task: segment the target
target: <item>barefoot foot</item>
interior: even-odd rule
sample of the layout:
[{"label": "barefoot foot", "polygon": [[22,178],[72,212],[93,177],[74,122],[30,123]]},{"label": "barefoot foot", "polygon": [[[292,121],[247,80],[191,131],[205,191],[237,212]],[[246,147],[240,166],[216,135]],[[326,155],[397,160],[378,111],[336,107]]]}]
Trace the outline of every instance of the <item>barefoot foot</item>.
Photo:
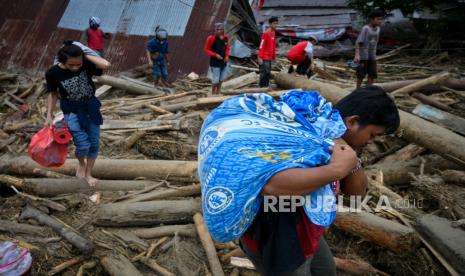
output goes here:
[{"label": "barefoot foot", "polygon": [[89,185],[91,187],[95,187],[98,181],[99,180],[91,176],[87,176],[86,175],[85,180]]},{"label": "barefoot foot", "polygon": [[84,179],[85,177],[85,173],[86,169],[85,165],[83,166],[79,165],[76,171],[76,177],[80,179]]}]

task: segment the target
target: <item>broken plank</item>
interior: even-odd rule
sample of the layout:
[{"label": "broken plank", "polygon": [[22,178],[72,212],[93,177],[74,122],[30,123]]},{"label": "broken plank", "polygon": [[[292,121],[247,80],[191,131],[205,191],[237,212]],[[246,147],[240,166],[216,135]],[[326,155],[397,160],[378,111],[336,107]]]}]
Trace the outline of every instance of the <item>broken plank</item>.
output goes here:
[{"label": "broken plank", "polygon": [[227,81],[222,84],[222,88],[225,90],[231,89],[235,89],[249,85],[257,82],[258,80],[258,74],[254,72],[249,73],[241,76]]},{"label": "broken plank", "polygon": [[463,135],[465,135],[465,119],[452,114],[448,113],[427,105],[420,104],[415,107],[412,113],[422,118],[430,121],[440,125]]}]

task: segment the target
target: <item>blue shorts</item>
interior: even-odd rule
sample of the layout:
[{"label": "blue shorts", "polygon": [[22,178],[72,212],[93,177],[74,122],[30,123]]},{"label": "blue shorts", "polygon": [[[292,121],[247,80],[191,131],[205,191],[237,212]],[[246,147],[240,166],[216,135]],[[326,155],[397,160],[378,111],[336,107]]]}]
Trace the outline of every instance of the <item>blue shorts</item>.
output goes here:
[{"label": "blue shorts", "polygon": [[220,67],[210,67],[211,73],[212,84],[218,84],[224,80],[226,75],[226,68],[227,68],[226,66],[222,68]]},{"label": "blue shorts", "polygon": [[165,59],[161,59],[163,60],[152,60],[153,62],[152,72],[154,80],[158,80],[161,78],[167,81],[168,75],[167,67]]},{"label": "blue shorts", "polygon": [[88,125],[85,127],[81,127],[79,120],[77,115],[73,113],[64,114],[64,119],[67,124],[73,139],[73,142],[76,148],[75,154],[77,158],[82,158],[86,157],[92,159],[97,159],[100,143],[100,126],[92,122],[92,120],[88,120]]}]

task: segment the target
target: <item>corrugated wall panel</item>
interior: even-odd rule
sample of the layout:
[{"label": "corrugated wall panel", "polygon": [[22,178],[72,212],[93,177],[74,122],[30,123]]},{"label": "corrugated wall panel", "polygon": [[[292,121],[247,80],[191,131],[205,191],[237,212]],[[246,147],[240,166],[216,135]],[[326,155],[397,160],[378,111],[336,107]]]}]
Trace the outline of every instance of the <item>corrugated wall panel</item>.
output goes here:
[{"label": "corrugated wall panel", "polygon": [[[57,26],[68,4],[67,0],[36,0],[32,1],[20,0],[16,1],[0,0],[0,16],[5,10],[13,10],[12,14],[6,13],[0,29],[0,68],[19,68],[41,74],[51,65],[53,59],[63,40],[68,39],[78,40],[81,36],[81,31],[58,28]],[[171,78],[176,78],[193,71],[199,74],[205,74],[208,69],[208,58],[202,49],[207,36],[212,32],[214,23],[218,21],[224,21],[230,9],[232,0],[196,0],[187,24],[183,37],[169,37],[171,56]],[[145,48],[148,38],[144,36],[129,36],[119,33],[112,36],[109,41],[105,41],[106,57],[113,64],[108,73],[114,73],[132,68],[146,63]],[[174,14],[170,19],[175,20],[179,14]],[[87,22],[87,18],[82,19]]]}]

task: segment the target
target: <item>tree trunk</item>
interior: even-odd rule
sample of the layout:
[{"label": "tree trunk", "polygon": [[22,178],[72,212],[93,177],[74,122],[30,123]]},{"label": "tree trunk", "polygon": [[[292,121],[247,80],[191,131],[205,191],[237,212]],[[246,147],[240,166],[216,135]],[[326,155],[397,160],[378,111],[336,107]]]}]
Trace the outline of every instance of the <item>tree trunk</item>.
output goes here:
[{"label": "tree trunk", "polygon": [[222,84],[222,89],[227,90],[232,89],[236,89],[242,87],[258,82],[258,74],[254,72],[249,73],[241,76],[227,81]]},{"label": "tree trunk", "polygon": [[187,224],[185,225],[175,225],[161,226],[153,228],[143,228],[131,229],[132,232],[141,238],[148,239],[160,238],[167,236],[173,236],[177,233],[182,236],[191,237],[196,237],[196,232],[195,228],[193,224]]},{"label": "tree trunk", "polygon": [[[376,85],[382,88],[387,92],[392,92],[406,86],[419,80],[408,80],[396,81],[381,83],[376,83]],[[443,86],[453,89],[460,90],[465,90],[465,79],[458,79],[450,78],[443,82]],[[430,85],[423,87],[416,92],[427,93],[441,91],[445,90],[440,85],[434,84],[430,84]]]},{"label": "tree trunk", "polygon": [[454,169],[461,168],[457,164],[444,159],[437,155],[432,154],[427,156],[417,157],[413,159],[404,161],[394,161],[394,162],[389,159],[385,161],[381,161],[373,165],[367,167],[366,169],[370,169],[381,170],[383,173],[383,180],[384,184],[392,186],[407,184],[409,184],[412,179],[409,173],[420,174],[420,168],[422,163],[424,159],[424,173],[432,173],[438,170],[450,169]]},{"label": "tree trunk", "polygon": [[[406,112],[399,110],[401,120],[399,132],[403,134],[403,137],[412,142],[430,149],[446,158],[459,162],[465,166],[465,147],[462,146],[465,144],[465,138],[451,131]],[[285,73],[275,75],[275,80],[277,84],[285,88],[294,88],[292,87],[302,88],[305,90],[313,90],[317,91],[329,101],[336,103],[349,93],[349,92],[334,85],[326,84],[321,82],[308,80],[295,77]]]},{"label": "tree trunk", "polygon": [[432,97],[419,93],[413,93],[412,96],[417,99],[424,104],[436,107],[437,108],[447,111],[451,109],[450,108],[449,106],[438,101]]},{"label": "tree trunk", "polygon": [[362,211],[360,212],[338,212],[334,225],[341,230],[348,232],[395,252],[403,254],[413,251],[419,243],[419,241],[415,234],[414,230],[397,222],[379,217],[371,213]]},{"label": "tree trunk", "polygon": [[[172,179],[188,181],[197,181],[198,177],[197,170],[197,161],[181,161],[159,160],[141,160],[119,159],[98,159],[92,172],[93,176],[102,179],[134,179],[142,177],[153,179],[161,178],[169,180]],[[7,155],[0,156],[0,172],[25,176],[29,175],[34,176],[33,169],[41,166],[26,156],[15,157]],[[76,159],[68,159],[62,167],[49,170],[69,175],[75,175],[76,170],[78,163]]]},{"label": "tree trunk", "polygon": [[31,178],[27,179],[24,179],[20,187],[29,193],[47,197],[51,197],[62,194],[103,191],[127,191],[142,190],[158,182],[153,181],[133,180],[134,181],[126,180],[100,180],[95,187],[90,187],[87,183],[80,179],[75,178],[69,179]]},{"label": "tree trunk", "polygon": [[185,223],[192,222],[192,216],[201,210],[201,205],[200,200],[190,199],[184,200],[164,200],[143,202],[131,203],[122,203],[106,204],[99,207],[95,215],[95,220],[94,224],[101,226],[145,226],[163,224]]},{"label": "tree trunk", "polygon": [[143,94],[158,95],[162,95],[166,94],[162,91],[158,89],[145,86],[133,83],[129,81],[119,78],[111,76],[105,75],[97,77],[96,78],[99,84],[105,84],[110,86],[124,90],[125,90],[129,93],[137,94],[139,95]]},{"label": "tree trunk", "polygon": [[66,226],[39,210],[28,204],[23,208],[20,217],[21,220],[30,219],[36,220],[40,223],[46,225],[50,227],[57,233],[68,241],[76,247],[80,251],[84,253],[90,253],[94,250],[94,246],[91,241],[86,239]]},{"label": "tree trunk", "polygon": [[137,269],[127,258],[120,254],[116,254],[112,253],[101,258],[100,261],[105,270],[109,275],[114,276],[143,276]]},{"label": "tree trunk", "polygon": [[196,213],[193,218],[194,220],[198,235],[205,250],[209,263],[211,271],[214,276],[223,276],[225,275],[218,257],[215,246],[206,226],[204,223],[204,219],[200,213]]},{"label": "tree trunk", "polygon": [[438,74],[436,74],[425,79],[422,79],[415,82],[404,87],[398,89],[392,92],[391,95],[397,95],[406,94],[420,90],[422,88],[432,84],[441,84],[450,77],[450,73],[448,72],[442,72]]},{"label": "tree trunk", "polygon": [[161,190],[157,190],[144,194],[131,198],[121,202],[128,203],[140,202],[144,201],[157,200],[178,197],[184,197],[189,196],[200,195],[200,185],[192,185],[184,187],[165,189]]},{"label": "tree trunk", "polygon": [[370,264],[366,262],[362,261],[350,260],[334,257],[335,264],[337,269],[347,272],[352,275],[390,275],[383,272],[382,272],[375,268]]},{"label": "tree trunk", "polygon": [[43,227],[28,224],[18,223],[12,221],[6,220],[0,220],[0,231],[5,232],[7,232],[13,234],[25,234],[33,236],[47,236],[46,229]]}]

